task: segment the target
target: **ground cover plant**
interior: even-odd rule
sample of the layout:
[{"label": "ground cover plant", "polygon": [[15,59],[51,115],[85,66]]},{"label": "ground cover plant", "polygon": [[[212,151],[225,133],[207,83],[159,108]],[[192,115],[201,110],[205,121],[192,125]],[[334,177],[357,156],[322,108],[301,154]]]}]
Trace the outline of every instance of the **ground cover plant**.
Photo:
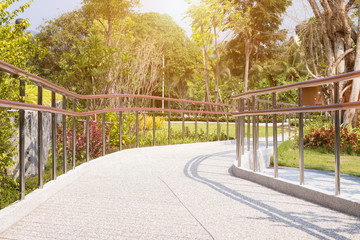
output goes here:
[{"label": "ground cover plant", "polygon": [[[304,151],[304,165],[306,169],[314,169],[335,172],[335,158],[333,153],[328,153],[320,151],[313,149],[306,148]],[[299,150],[293,141],[285,141],[279,145],[278,150],[278,162],[279,166],[299,168]],[[340,161],[341,165],[340,169],[342,173],[360,177],[360,156],[356,155],[350,155],[343,152],[340,157]],[[273,160],[272,158],[271,164],[273,164]]]}]

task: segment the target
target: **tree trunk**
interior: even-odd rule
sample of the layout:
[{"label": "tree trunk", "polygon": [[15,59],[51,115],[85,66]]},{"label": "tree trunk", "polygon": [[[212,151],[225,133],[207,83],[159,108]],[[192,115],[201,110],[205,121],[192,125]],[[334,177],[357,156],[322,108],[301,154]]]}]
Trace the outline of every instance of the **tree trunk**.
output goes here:
[{"label": "tree trunk", "polygon": [[220,68],[220,53],[218,44],[217,39],[217,30],[215,26],[214,27],[213,26],[214,30],[215,50],[216,59],[215,76],[215,91],[214,95],[215,99],[215,103],[218,103],[219,101],[219,86]]},{"label": "tree trunk", "polygon": [[209,80],[208,67],[207,62],[208,62],[207,58],[206,47],[204,44],[203,49],[203,59],[204,73],[205,89],[205,100],[206,102],[210,102],[209,91]]},{"label": "tree trunk", "polygon": [[248,82],[249,72],[250,60],[251,48],[251,44],[249,40],[248,39],[245,43],[245,63],[244,80],[244,92],[247,92],[248,90]]},{"label": "tree trunk", "polygon": [[[354,71],[356,71],[360,70],[360,14],[358,17],[358,31],[357,36],[356,55],[355,60]],[[350,96],[349,102],[354,102],[359,100],[360,84],[360,78],[356,78],[354,79],[353,79],[351,95]],[[351,124],[356,112],[355,109],[350,109],[345,111],[344,116],[344,124],[345,126],[349,124]],[[360,13],[360,7],[358,7],[359,15]]]},{"label": "tree trunk", "polygon": [[[341,36],[337,36],[335,44],[335,53],[336,59],[337,59],[344,54],[345,50],[345,45]],[[338,65],[336,69],[337,70],[336,74],[341,74],[346,72],[345,57]]]}]

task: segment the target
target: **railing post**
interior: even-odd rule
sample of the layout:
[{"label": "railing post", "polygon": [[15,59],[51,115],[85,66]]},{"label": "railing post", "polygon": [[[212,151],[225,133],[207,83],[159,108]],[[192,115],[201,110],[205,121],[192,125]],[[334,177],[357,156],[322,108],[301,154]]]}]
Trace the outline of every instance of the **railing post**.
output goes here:
[{"label": "railing post", "polygon": [[206,119],[207,133],[207,142],[209,142],[209,114],[206,114]]},{"label": "railing post", "polygon": [[[184,112],[182,112],[182,131],[183,145],[185,142],[185,125],[184,116]],[[184,111],[185,107],[185,103],[182,103],[182,111]]]},{"label": "railing post", "polygon": [[[139,140],[139,111],[136,111],[136,142],[137,140],[136,147],[138,148],[140,147]],[[135,106],[137,109],[138,105],[138,98],[136,98],[135,101]]]},{"label": "railing post", "polygon": [[[197,113],[195,113],[195,139],[197,144],[198,140],[198,131],[197,126],[198,128],[197,124],[198,126],[197,117]],[[195,111],[197,111],[197,107],[195,103]]]},{"label": "railing post", "polygon": [[[236,158],[238,162],[238,167],[241,167],[241,117],[237,117],[236,120]],[[238,111],[240,112],[242,111],[241,104],[241,98],[238,103]]]},{"label": "railing post", "polygon": [[226,119],[227,129],[227,139],[229,142],[229,117],[228,116],[229,108],[227,107]]},{"label": "railing post", "polygon": [[[20,197],[19,195],[20,200],[24,200],[25,198],[25,111],[23,110],[19,110],[19,151],[20,177],[19,175],[20,181]],[[20,93],[20,102],[25,102],[25,81],[20,79],[20,85],[19,89]]]},{"label": "railing post", "polygon": [[105,113],[102,113],[102,148],[103,156],[107,155],[106,154],[106,138],[105,123],[106,125],[105,118]]},{"label": "railing post", "polygon": [[[300,185],[303,185],[304,183],[304,149],[303,132],[303,128],[304,124],[303,119],[304,121],[304,115],[303,113],[299,113],[299,161],[300,179]],[[299,107],[303,107],[302,88],[299,88],[298,93],[298,103]]]},{"label": "railing post", "polygon": [[[248,118],[247,133],[247,146],[249,152],[250,150],[250,131],[251,117],[249,114]],[[248,110],[251,111],[251,101],[249,98],[248,103]]]},{"label": "railing post", "polygon": [[[169,110],[168,115],[168,144],[171,145],[171,113]],[[171,103],[172,102],[168,101],[168,108],[170,111],[171,107]]]},{"label": "railing post", "polygon": [[[153,113],[153,146],[156,146],[156,115],[154,110]],[[157,107],[156,106],[155,103],[155,99],[153,99],[153,108]]]},{"label": "railing post", "polygon": [[[122,151],[122,127],[123,113],[121,110],[119,113],[119,150]],[[122,101],[119,97],[119,107],[122,108]]]},{"label": "railing post", "polygon": [[[54,181],[57,177],[56,160],[56,114],[54,113],[52,113],[52,177]],[[56,93],[52,91],[51,100],[52,104],[51,104],[54,109],[56,106]]]},{"label": "railing post", "polygon": [[284,114],[280,115],[282,116],[282,123],[281,127],[282,131],[282,142],[284,142]]},{"label": "railing post", "polygon": [[[266,144],[266,148],[268,148],[268,122],[269,118],[268,120],[268,115],[266,115],[265,132],[266,132],[265,136],[266,134],[265,138]],[[268,111],[269,107],[269,105],[267,102],[266,104],[266,108]]]},{"label": "railing post", "polygon": [[289,137],[289,141],[291,137],[291,116],[289,113],[289,119],[288,117],[289,122],[288,125]]},{"label": "railing post", "polygon": [[[90,144],[90,140],[89,123],[90,118],[88,115],[86,118],[86,162],[88,162],[90,158],[89,151]],[[87,112],[89,111],[90,107],[90,99],[88,99],[87,102]]]},{"label": "railing post", "polygon": [[[75,169],[76,165],[76,119],[74,115],[72,118],[72,168]],[[73,111],[76,112],[76,100],[74,97],[73,104]]]},{"label": "railing post", "polygon": [[[254,114],[253,117],[253,171],[256,172],[257,166],[257,133],[257,123],[256,118],[257,118]],[[256,108],[256,99],[254,95],[252,98],[253,111],[254,110],[255,112]]]},{"label": "railing post", "polygon": [[[220,115],[216,114],[217,120],[217,141],[220,141],[220,133],[219,120],[219,116]],[[219,112],[219,106],[216,106],[216,112]]]},{"label": "railing post", "polygon": [[[335,195],[340,195],[341,192],[340,187],[340,111],[338,110],[336,111],[335,112],[335,122],[334,120],[335,126],[335,144],[334,148],[335,154]],[[335,104],[339,104],[339,83],[337,82],[335,83],[334,84],[334,98]]]},{"label": "railing post", "polygon": [[[245,152],[245,116],[244,116],[240,119],[242,119],[241,130],[241,142],[242,140],[241,147],[241,154],[243,155]],[[243,113],[245,110],[245,99],[241,99],[241,109]]]},{"label": "railing post", "polygon": [[[256,120],[257,124],[256,122],[256,130],[257,134],[256,135],[256,149],[259,149],[259,137],[260,133],[259,132],[260,121],[260,117],[261,116],[257,115]],[[257,102],[257,110],[260,110],[260,102]]]},{"label": "railing post", "polygon": [[[38,156],[38,188],[41,189],[43,188],[43,156],[42,158],[43,150],[43,131],[42,126],[43,120],[42,116],[43,116],[41,111],[38,111]],[[42,105],[43,103],[43,92],[42,87],[38,86],[38,105]]]},{"label": "railing post", "polygon": [[[278,162],[277,145],[277,116],[275,113],[273,116],[273,150],[274,168],[274,177],[277,178],[278,178]],[[276,92],[272,93],[272,101],[273,109],[275,109],[277,108],[276,97]]]},{"label": "railing post", "polygon": [[[67,141],[66,136],[67,138],[66,127],[66,115],[64,114],[62,115],[63,129],[63,163],[64,165],[63,168],[65,174],[67,171]],[[65,94],[64,96],[63,94],[63,99],[62,106],[65,111],[66,109],[66,104],[67,106],[66,99]]]},{"label": "railing post", "polygon": [[[243,155],[245,151],[245,116],[244,116],[242,117],[241,118],[240,134],[241,142],[241,153],[239,154]],[[245,110],[245,99],[241,99],[240,102],[240,109],[243,113]]]}]

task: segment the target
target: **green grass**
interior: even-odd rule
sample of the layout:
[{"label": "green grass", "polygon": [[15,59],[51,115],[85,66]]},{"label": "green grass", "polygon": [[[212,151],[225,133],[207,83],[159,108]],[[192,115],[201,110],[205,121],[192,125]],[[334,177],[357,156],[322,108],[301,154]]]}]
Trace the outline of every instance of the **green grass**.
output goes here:
[{"label": "green grass", "polygon": [[[180,122],[172,122],[171,125],[172,132],[175,131],[182,132],[182,123]],[[217,134],[217,123],[215,122],[209,122],[209,133],[212,133]],[[229,134],[230,138],[234,139],[235,137],[235,124],[230,122],[229,127]],[[195,122],[193,123],[185,122],[185,128],[188,127],[190,132],[195,132]],[[206,123],[202,122],[198,122],[198,132],[203,131],[206,133]],[[227,124],[225,123],[220,123],[220,132],[227,134]],[[260,137],[265,137],[266,133],[266,128],[262,126],[259,127]],[[167,134],[168,130],[168,122],[165,122],[165,123],[160,131],[161,131]],[[273,128],[269,126],[268,131],[268,135],[271,136],[273,135]],[[281,134],[281,128],[277,129],[278,134]],[[252,127],[251,125],[250,135],[252,138]],[[246,124],[245,131],[246,136],[247,134],[247,126]],[[286,131],[288,129],[285,129],[285,133]]]},{"label": "green grass", "polygon": [[[315,150],[305,149],[304,152],[304,165],[306,169],[314,169],[328,171],[335,171],[335,160],[334,154],[330,153],[321,153]],[[278,146],[278,162],[279,166],[282,166],[298,168],[299,166],[299,151],[297,147],[295,147],[292,141],[286,141]],[[360,156],[356,156],[341,154],[340,159],[341,168],[341,173],[347,174],[355,176],[360,177]]]}]

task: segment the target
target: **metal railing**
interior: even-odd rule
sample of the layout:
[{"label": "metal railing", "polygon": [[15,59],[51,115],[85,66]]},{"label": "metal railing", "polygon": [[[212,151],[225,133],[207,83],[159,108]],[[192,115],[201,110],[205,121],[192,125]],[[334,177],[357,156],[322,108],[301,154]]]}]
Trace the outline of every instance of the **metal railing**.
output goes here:
[{"label": "metal railing", "polygon": [[[273,148],[274,170],[274,179],[279,176],[278,172],[277,133],[277,117],[281,114],[283,122],[286,114],[295,116],[295,124],[296,122],[296,114],[298,114],[299,142],[299,168],[300,174],[299,181],[300,185],[304,185],[304,141],[303,137],[304,121],[304,114],[319,112],[334,112],[335,146],[334,144],[335,156],[335,195],[340,195],[340,116],[340,111],[350,109],[360,109],[360,102],[354,102],[340,103],[339,90],[339,82],[352,80],[356,78],[360,77],[360,71],[340,75],[318,79],[305,81],[276,87],[252,91],[232,96],[232,100],[238,100],[238,109],[232,113],[236,118],[237,126],[236,130],[237,142],[237,146],[236,157],[238,162],[238,166],[241,167],[241,158],[244,153],[245,116],[250,120],[251,115],[255,124],[259,116],[265,115],[267,120],[269,115],[272,115],[273,127]],[[302,92],[303,88],[326,85],[327,84],[334,84],[334,102],[330,105],[321,105],[303,106]],[[298,105],[287,105],[287,108],[279,108],[279,103],[277,103],[277,93],[290,90],[298,89]],[[253,172],[257,171],[256,167],[258,143],[258,136],[255,125],[253,123],[253,150],[252,154],[253,160]],[[271,93],[271,104],[266,103],[264,109],[259,109],[258,100],[254,97],[267,95]],[[248,151],[250,151],[250,144],[249,137],[250,125],[248,125]],[[245,110],[245,101],[248,101],[249,108]],[[266,147],[268,147],[267,136],[266,137]],[[289,125],[289,130],[291,129]]]},{"label": "metal railing", "polygon": [[[114,113],[118,113],[119,121],[119,150],[123,150],[122,141],[123,131],[123,112],[134,112],[136,125],[136,147],[140,147],[139,138],[139,112],[152,112],[153,122],[153,146],[156,146],[156,133],[155,122],[156,112],[166,112],[168,120],[168,143],[171,144],[171,113],[181,114],[182,122],[182,133],[183,143],[185,143],[185,114],[195,115],[195,125],[196,143],[198,140],[198,115],[206,116],[206,130],[207,141],[209,141],[209,116],[216,116],[217,130],[217,140],[220,140],[219,116],[223,115],[226,116],[227,132],[227,139],[229,140],[229,117],[231,110],[236,106],[229,104],[225,104],[205,102],[171,98],[165,98],[154,96],[123,94],[95,95],[81,95],[68,90],[37,76],[0,60],[0,70],[14,76],[19,77],[20,85],[19,93],[20,95],[20,102],[6,100],[0,98],[0,108],[16,109],[19,110],[19,160],[20,172],[19,176],[20,188],[20,200],[25,199],[25,110],[37,111],[38,113],[38,176],[38,187],[43,188],[43,170],[44,162],[42,158],[43,149],[42,138],[43,134],[42,129],[43,112],[51,113],[51,144],[52,166],[52,179],[56,179],[57,175],[56,150],[57,139],[56,138],[56,117],[58,114],[62,115],[63,127],[63,153],[64,173],[67,173],[66,126],[66,117],[72,117],[72,167],[76,168],[76,118],[82,117],[86,117],[86,161],[90,161],[90,137],[89,130],[90,116],[95,115],[102,115],[102,154],[106,155],[105,128],[105,114],[110,112]],[[25,78],[30,82],[38,86],[38,104],[33,104],[25,103]],[[97,99],[118,99],[120,106],[113,108],[105,108],[97,110],[90,110],[91,100]],[[43,88],[51,91],[51,106],[43,106]],[[85,100],[86,102],[86,111],[82,112],[77,112],[76,107],[79,102]],[[164,109],[155,107],[155,101],[164,101],[168,101],[168,107]],[[62,95],[62,104],[61,109],[56,107],[56,94]],[[126,100],[132,99],[135,104],[123,108],[120,104]],[[143,107],[138,106],[138,99],[143,101]],[[70,103],[70,98],[73,108],[69,111]]]}]

